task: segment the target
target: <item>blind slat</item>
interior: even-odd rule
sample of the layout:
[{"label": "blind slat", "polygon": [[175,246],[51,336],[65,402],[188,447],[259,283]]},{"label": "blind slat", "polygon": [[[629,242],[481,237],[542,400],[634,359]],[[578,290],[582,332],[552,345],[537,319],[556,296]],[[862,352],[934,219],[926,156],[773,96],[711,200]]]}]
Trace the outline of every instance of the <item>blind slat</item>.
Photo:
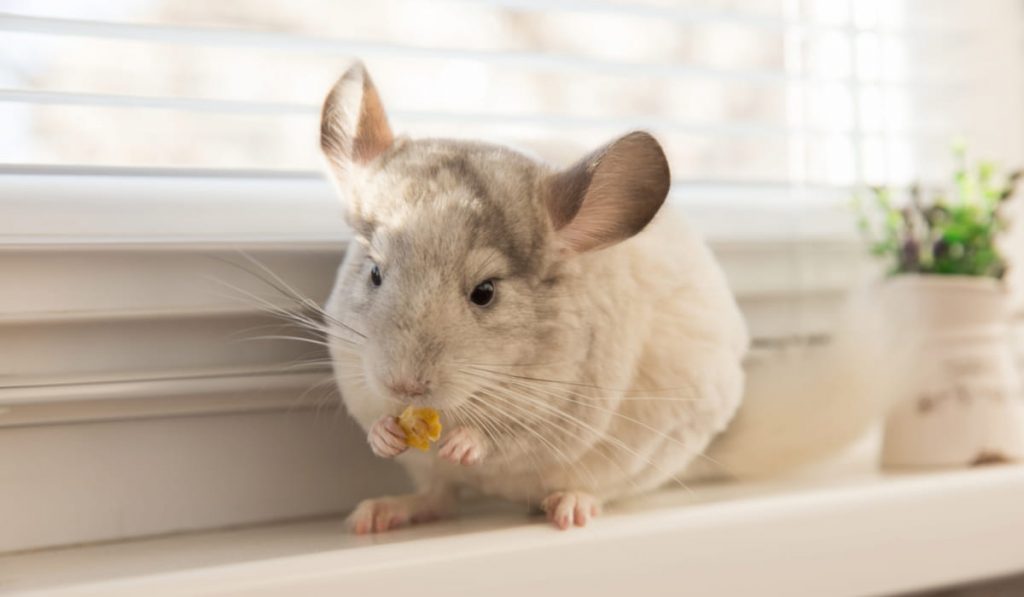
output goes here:
[{"label": "blind slat", "polygon": [[782,14],[772,14],[753,12],[740,12],[735,9],[698,9],[691,6],[654,5],[593,0],[454,0],[468,4],[480,4],[523,11],[544,12],[572,12],[596,14],[609,14],[690,24],[704,24],[721,23],[775,31],[794,30],[806,35],[812,35],[836,33],[845,34],[867,33],[904,39],[915,39],[919,38],[950,43],[957,43],[979,38],[991,33],[949,24],[941,26],[920,24],[910,27],[881,23],[870,26],[853,23],[845,24],[818,22],[789,18]]},{"label": "blind slat", "polygon": [[[666,118],[622,117],[609,118],[548,114],[509,114],[394,110],[388,114],[396,122],[542,126],[560,129],[586,128],[618,131],[638,129],[709,136],[833,136],[846,137],[871,131],[835,128],[831,129],[758,123],[685,123]],[[150,97],[107,94],[39,91],[0,88],[0,101],[38,105],[91,106],[105,108],[134,108],[231,114],[286,115],[318,116],[320,108],[315,104],[171,97]],[[909,131],[887,131],[911,136],[947,138],[955,133],[954,129],[925,129]]]},{"label": "blind slat", "polygon": [[667,63],[626,62],[566,54],[521,51],[473,50],[439,47],[420,47],[402,44],[329,38],[280,32],[206,27],[192,27],[29,16],[0,11],[0,31],[29,32],[53,35],[92,37],[106,39],[131,39],[162,43],[217,46],[237,46],[346,56],[379,57],[413,56],[421,58],[483,62],[495,66],[545,71],[596,73],[626,78],[696,78],[778,85],[797,83],[810,86],[844,85],[849,86],[868,84],[883,87],[910,87],[952,90],[957,88],[956,81],[912,77],[902,80],[876,79],[844,76],[832,77],[810,76],[781,70],[716,68]]}]

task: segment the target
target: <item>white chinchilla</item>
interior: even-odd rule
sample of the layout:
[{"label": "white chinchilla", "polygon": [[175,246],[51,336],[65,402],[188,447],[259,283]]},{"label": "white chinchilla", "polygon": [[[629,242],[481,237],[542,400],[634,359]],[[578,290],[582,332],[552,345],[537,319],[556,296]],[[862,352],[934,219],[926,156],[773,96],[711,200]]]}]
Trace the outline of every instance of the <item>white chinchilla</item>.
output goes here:
[{"label": "white chinchilla", "polygon": [[[791,381],[745,396],[743,363],[749,340],[742,315],[710,250],[677,214],[661,209],[670,185],[670,170],[658,141],[644,132],[629,133],[560,170],[509,149],[477,142],[393,137],[379,96],[362,64],[353,65],[336,84],[323,105],[321,143],[355,234],[325,310],[335,375],[348,411],[362,425],[377,456],[400,458],[417,485],[417,493],[363,501],[349,519],[354,532],[377,532],[448,515],[462,487],[542,508],[557,527],[583,526],[607,501],[651,490],[672,481],[706,474],[757,474],[816,455],[850,439],[878,410],[865,402],[845,413],[830,409],[864,389],[855,383]],[[395,416],[410,404],[439,410],[446,429],[436,449],[425,453],[408,450]],[[819,408],[808,417],[805,407],[808,392],[825,388]]]}]

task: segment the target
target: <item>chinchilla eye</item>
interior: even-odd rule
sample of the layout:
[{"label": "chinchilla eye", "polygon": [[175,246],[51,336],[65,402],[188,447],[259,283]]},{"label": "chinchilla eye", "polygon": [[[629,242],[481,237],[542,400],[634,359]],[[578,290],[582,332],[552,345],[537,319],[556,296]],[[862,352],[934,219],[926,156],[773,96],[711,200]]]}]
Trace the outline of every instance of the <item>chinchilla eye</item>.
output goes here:
[{"label": "chinchilla eye", "polygon": [[379,267],[375,263],[371,269],[370,278],[373,285],[379,287],[382,283],[382,275]]},{"label": "chinchilla eye", "polygon": [[495,286],[493,280],[486,280],[475,287],[471,292],[469,296],[472,303],[479,306],[485,306],[492,302],[495,294]]}]

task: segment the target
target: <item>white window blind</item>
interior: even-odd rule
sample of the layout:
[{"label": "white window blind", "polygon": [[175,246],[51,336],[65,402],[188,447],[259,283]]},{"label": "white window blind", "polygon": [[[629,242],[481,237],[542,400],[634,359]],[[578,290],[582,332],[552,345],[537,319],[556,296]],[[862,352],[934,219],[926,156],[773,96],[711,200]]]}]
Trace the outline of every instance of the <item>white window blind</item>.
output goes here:
[{"label": "white window blind", "polygon": [[7,164],[309,171],[317,170],[316,123],[319,100],[352,57],[363,57],[377,80],[397,129],[411,134],[480,137],[531,148],[552,159],[564,161],[622,131],[644,127],[660,136],[671,158],[678,195],[688,195],[686,185],[803,186],[806,195],[827,195],[828,188],[942,178],[948,166],[947,148],[954,138],[964,137],[976,154],[1004,161],[1020,161],[1024,153],[1024,48],[1020,0],[991,0],[982,4],[943,0],[691,0],[680,2],[585,0],[422,0],[263,2],[208,2],[197,0],[126,0],[107,2],[6,0],[0,3],[0,130],[0,161]]}]

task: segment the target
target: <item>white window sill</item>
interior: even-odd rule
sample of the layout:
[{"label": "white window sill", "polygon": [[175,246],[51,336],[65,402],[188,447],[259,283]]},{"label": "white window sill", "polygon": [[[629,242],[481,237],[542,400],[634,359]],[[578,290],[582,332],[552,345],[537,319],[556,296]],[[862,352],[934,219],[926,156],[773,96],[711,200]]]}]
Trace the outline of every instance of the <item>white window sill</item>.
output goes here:
[{"label": "white window sill", "polygon": [[560,533],[516,510],[500,507],[466,514],[462,519],[373,537],[347,535],[339,518],[38,552],[0,557],[0,588],[62,594],[144,595],[165,594],[376,594],[450,595],[454,587],[463,595],[614,595],[647,594],[816,596],[886,594],[945,586],[1024,571],[1024,518],[1021,514],[1024,467],[1003,467],[913,475],[843,474],[764,484],[710,486],[662,492],[613,509],[586,529]]}]

